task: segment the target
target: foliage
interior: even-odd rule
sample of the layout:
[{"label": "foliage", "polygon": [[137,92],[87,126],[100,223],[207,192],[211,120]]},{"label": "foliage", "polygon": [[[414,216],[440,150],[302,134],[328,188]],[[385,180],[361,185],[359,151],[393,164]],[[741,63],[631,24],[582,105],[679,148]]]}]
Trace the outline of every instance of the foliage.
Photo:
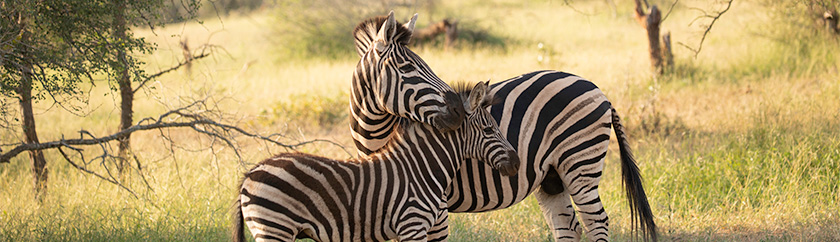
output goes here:
[{"label": "foliage", "polygon": [[[499,51],[506,51],[507,46],[519,44],[517,39],[511,38],[506,38],[495,33],[488,27],[484,26],[482,22],[477,20],[458,20],[457,31],[457,38],[455,42],[458,49],[487,49]],[[440,35],[422,46],[433,46],[438,49],[444,49],[445,35]],[[418,26],[418,28],[422,28],[424,26]]]},{"label": "foliage", "polygon": [[[150,54],[155,48],[144,40],[130,35],[122,41],[113,36],[113,14],[115,10],[115,1],[97,0],[45,0],[35,1],[5,0],[0,8],[0,29],[3,29],[2,64],[2,76],[0,76],[0,93],[5,96],[14,96],[26,65],[33,65],[33,81],[36,92],[32,97],[37,100],[42,100],[48,97],[59,103],[65,102],[62,96],[67,95],[83,103],[87,101],[78,95],[84,92],[79,85],[84,80],[93,81],[103,75],[110,79],[114,79],[119,71],[114,68],[120,66],[128,67],[134,80],[144,80],[147,75],[140,67],[144,62],[129,55],[123,66],[116,56],[117,51],[142,55]],[[156,15],[153,11],[162,4],[162,0],[154,1],[126,1],[131,10],[126,12],[126,19],[134,21],[128,23],[136,25],[155,25]],[[71,105],[72,111],[78,111],[78,107]],[[21,41],[22,36],[29,37]]]},{"label": "foliage", "polygon": [[283,54],[292,58],[310,58],[325,59],[348,58],[355,57],[354,44],[352,37],[352,32],[356,25],[363,20],[370,17],[387,14],[389,10],[394,10],[398,21],[406,22],[417,9],[423,9],[427,6],[433,6],[434,0],[415,1],[395,0],[375,1],[353,0],[291,0],[279,2],[275,9],[275,14],[277,23],[272,31],[276,37],[275,42]]},{"label": "foliage", "polygon": [[[826,12],[832,12],[836,15],[836,11],[840,10],[840,0],[756,0],[770,10],[772,17],[772,23],[767,29],[778,36],[788,36],[792,35],[814,37],[818,36],[824,38],[833,33],[829,33],[828,31],[824,31],[826,27],[823,19]],[[833,16],[836,20],[840,16]]]},{"label": "foliage", "polygon": [[164,1],[161,10],[159,22],[166,23],[177,23],[187,21],[195,17],[202,19],[210,19],[228,15],[232,12],[238,12],[247,13],[258,9],[267,4],[262,0],[216,0],[214,1]]},{"label": "foliage", "polygon": [[[278,2],[274,9],[276,23],[272,31],[272,38],[279,54],[287,59],[320,59],[324,60],[345,59],[353,59],[355,55],[352,31],[359,22],[370,17],[387,14],[388,10],[394,10],[399,22],[405,22],[415,13],[421,15],[417,25],[417,29],[425,27],[428,19],[432,22],[437,22],[445,18],[458,21],[458,37],[456,44],[459,48],[468,49],[491,49],[507,51],[506,46],[518,43],[519,39],[504,37],[491,29],[494,23],[483,20],[463,16],[457,7],[450,7],[436,0],[409,1],[401,0],[369,1],[316,0],[310,1],[293,0]],[[441,36],[430,44],[437,46],[443,46]],[[430,19],[435,17],[440,19]]]},{"label": "foliage", "polygon": [[289,96],[288,100],[280,101],[273,104],[271,109],[262,111],[263,116],[269,121],[269,125],[274,125],[280,122],[292,123],[303,126],[314,126],[320,128],[333,127],[344,121],[348,118],[349,98],[346,93],[341,93],[340,95],[326,96],[315,95],[310,93],[302,93],[300,94],[293,94]]}]

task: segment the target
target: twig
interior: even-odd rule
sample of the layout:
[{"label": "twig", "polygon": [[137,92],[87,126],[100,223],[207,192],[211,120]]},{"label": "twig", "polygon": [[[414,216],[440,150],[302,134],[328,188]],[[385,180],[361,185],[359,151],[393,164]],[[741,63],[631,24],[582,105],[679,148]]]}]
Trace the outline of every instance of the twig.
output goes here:
[{"label": "twig", "polygon": [[662,18],[661,22],[665,22],[665,21],[668,17],[674,8],[675,6],[679,1],[680,0],[675,0],[670,7],[668,11],[664,17]]},{"label": "twig", "polygon": [[[57,147],[59,152],[66,161],[74,167],[79,170],[103,180],[113,184],[126,191],[130,194],[135,198],[144,200],[156,208],[160,207],[152,201],[143,197],[138,195],[131,189],[127,187],[109,175],[111,178],[106,177],[100,174],[90,170],[85,167],[87,166],[82,166],[72,161],[68,155],[63,151],[62,147],[66,147],[71,149],[79,153],[84,163],[84,157],[81,149],[75,148],[68,145]],[[146,183],[147,186],[150,190],[151,188],[148,183]]]},{"label": "twig", "polygon": [[140,82],[140,83],[132,92],[136,93],[139,90],[147,83],[152,80],[162,75],[167,73],[178,69],[184,66],[189,64],[193,61],[199,59],[209,56],[211,53],[209,52],[207,53],[201,53],[200,55],[192,56],[190,60],[186,60],[182,62],[181,62],[177,65],[161,71],[152,75],[149,76],[145,79]]},{"label": "twig", "polygon": [[[136,193],[119,182],[114,179],[111,179],[103,176],[84,167],[77,164],[71,160],[67,154],[63,150],[61,145],[57,149],[66,161],[77,169],[89,174],[97,177],[103,180],[113,184],[125,190],[129,193],[136,198],[140,198]],[[81,154],[81,150],[77,150],[73,149]]]},{"label": "twig", "polygon": [[569,1],[570,0],[564,0],[564,4],[574,11],[582,15],[587,16],[594,16],[594,14],[584,12],[580,10],[579,10],[572,5]]},{"label": "twig", "polygon": [[710,32],[713,26],[720,17],[730,9],[731,5],[734,0],[729,0],[725,9],[719,12],[714,16],[707,14],[704,10],[700,9],[695,10],[701,11],[704,15],[698,17],[693,20],[689,25],[693,24],[697,20],[703,18],[711,18],[712,20],[705,30],[703,34],[700,42],[696,50],[685,44],[680,42],[677,43],[685,47],[694,53],[694,58],[697,58],[701,50],[706,37]]}]

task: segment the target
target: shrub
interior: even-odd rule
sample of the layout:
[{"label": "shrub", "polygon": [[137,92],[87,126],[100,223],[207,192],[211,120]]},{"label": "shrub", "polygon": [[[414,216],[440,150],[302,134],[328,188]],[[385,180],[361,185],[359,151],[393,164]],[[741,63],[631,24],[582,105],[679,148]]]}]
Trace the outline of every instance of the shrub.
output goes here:
[{"label": "shrub", "polygon": [[432,4],[433,0],[417,1],[402,1],[392,0],[374,1],[352,0],[291,0],[278,3],[276,7],[276,27],[272,30],[281,55],[290,58],[310,58],[325,59],[348,58],[355,57],[354,44],[352,36],[352,31],[359,22],[370,17],[387,14],[389,10],[394,10],[396,19],[401,22],[406,22],[417,9],[427,9],[423,7]]},{"label": "shrub", "polygon": [[346,120],[348,116],[349,98],[347,94],[342,92],[338,95],[329,96],[317,95],[310,93],[303,93],[290,95],[288,100],[276,102],[272,105],[270,109],[262,111],[263,116],[269,124],[274,124],[278,122],[286,122],[298,126],[324,128],[331,128]]}]

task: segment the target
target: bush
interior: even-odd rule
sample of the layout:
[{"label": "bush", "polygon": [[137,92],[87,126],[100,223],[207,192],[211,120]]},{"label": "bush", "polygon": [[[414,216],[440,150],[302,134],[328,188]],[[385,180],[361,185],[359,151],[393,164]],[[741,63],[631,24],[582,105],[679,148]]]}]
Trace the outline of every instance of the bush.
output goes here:
[{"label": "bush", "polygon": [[349,96],[343,92],[339,95],[327,96],[317,95],[309,93],[294,94],[289,96],[288,101],[280,101],[271,105],[271,109],[262,111],[263,116],[269,124],[275,124],[278,122],[284,122],[299,126],[322,128],[329,128],[333,127],[347,119],[349,110]]},{"label": "bush", "polygon": [[[837,11],[840,6],[840,0],[758,0],[768,8],[774,21],[769,30],[783,33],[784,34],[794,33],[798,36],[807,36],[812,37],[818,34],[838,35],[837,28]],[[825,14],[834,15],[829,18]],[[827,20],[830,18],[835,20],[832,22]]]},{"label": "bush", "polygon": [[274,34],[278,48],[282,55],[291,58],[308,58],[325,59],[348,58],[355,57],[354,42],[352,36],[352,31],[358,23],[370,17],[387,14],[389,10],[395,10],[395,16],[399,22],[405,22],[419,9],[427,9],[426,5],[430,6],[434,0],[414,1],[402,1],[392,0],[374,1],[352,0],[291,0],[278,3],[276,9],[275,29],[271,30]]}]

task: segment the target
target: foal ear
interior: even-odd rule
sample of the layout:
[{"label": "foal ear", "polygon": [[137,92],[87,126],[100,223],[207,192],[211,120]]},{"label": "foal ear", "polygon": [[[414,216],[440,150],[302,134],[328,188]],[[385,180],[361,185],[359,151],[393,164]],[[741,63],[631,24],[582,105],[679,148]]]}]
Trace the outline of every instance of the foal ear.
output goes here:
[{"label": "foal ear", "polygon": [[471,113],[479,109],[485,97],[487,92],[488,82],[478,82],[475,86],[471,91],[468,100],[468,112]]}]

